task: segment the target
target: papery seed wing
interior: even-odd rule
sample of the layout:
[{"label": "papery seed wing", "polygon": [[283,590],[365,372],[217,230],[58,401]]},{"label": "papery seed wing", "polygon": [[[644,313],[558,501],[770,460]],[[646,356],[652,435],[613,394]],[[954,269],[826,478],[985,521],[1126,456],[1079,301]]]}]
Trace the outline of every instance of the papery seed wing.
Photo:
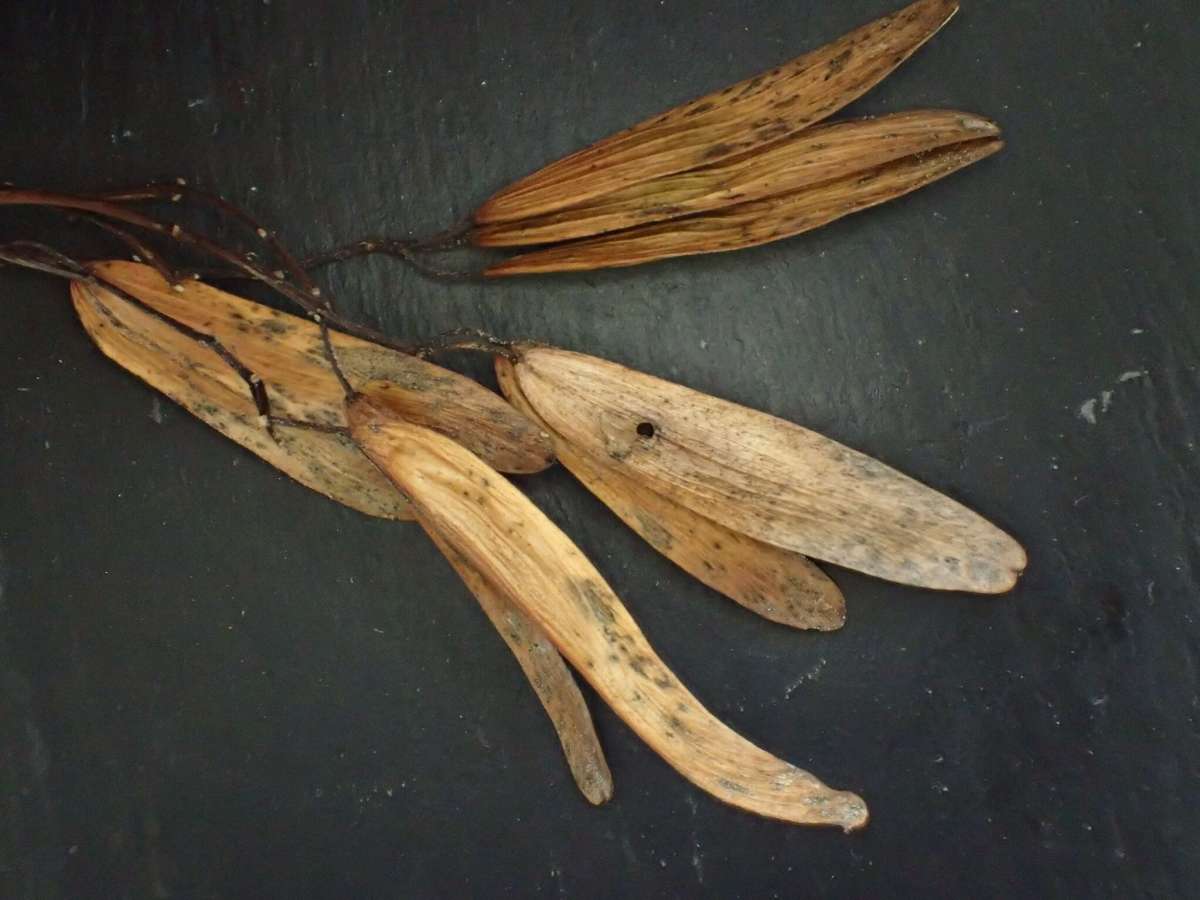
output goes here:
[{"label": "papery seed wing", "polygon": [[999,139],[985,138],[931,151],[790,193],[730,206],[714,211],[632,228],[593,238],[568,242],[510,258],[486,269],[487,276],[502,276],[631,266],[668,258],[742,249],[787,238],[821,227],[840,218],[905,195],[997,152],[1004,144]]},{"label": "papery seed wing", "polygon": [[[650,545],[701,582],[766,619],[800,629],[836,630],[845,623],[845,599],[835,583],[804,556],[752,539],[731,530],[663,496],[619,472],[619,467],[606,465],[560,439],[555,442],[558,459],[583,484]],[[537,415],[520,391],[512,362],[497,356],[495,369],[502,392],[514,405],[532,419]]]},{"label": "papery seed wing", "polygon": [[905,8],[863,26],[828,45],[771,70],[663,113],[562,159],[518,181],[494,195],[475,213],[475,221],[482,224],[531,218],[577,204],[636,183],[714,163],[772,143],[828,117],[876,85],[938,31],[958,8],[955,0],[919,0]]},{"label": "papery seed wing", "polygon": [[597,805],[607,802],[613,795],[612,776],[603,754],[588,707],[569,669],[545,632],[516,605],[512,603],[424,520],[419,518],[421,525],[475,597],[493,625],[510,649],[541,702],[557,733],[575,782],[588,801]]},{"label": "papery seed wing", "polygon": [[[196,281],[185,281],[176,292],[153,267],[117,260],[93,264],[94,275],[126,291],[161,314],[216,338],[265,382],[274,414],[335,427],[345,426],[345,396],[326,357],[318,325],[304,318],[290,315]],[[522,473],[540,471],[550,463],[549,448],[536,429],[499,396],[469,378],[437,365],[333,330],[329,333],[341,367],[354,388],[368,385],[409,418],[450,433],[501,470]]]},{"label": "papery seed wing", "polygon": [[785,194],[870,170],[887,163],[958,143],[999,135],[996,124],[973,114],[947,110],[920,110],[818,126],[776,143],[714,165],[643,182],[546,216],[481,226],[472,233],[472,241],[482,246],[513,246],[554,243],[685,216]]},{"label": "papery seed wing", "polygon": [[[348,438],[339,435],[282,426],[277,428],[274,442],[261,422],[245,382],[213,351],[175,329],[171,325],[113,293],[78,282],[71,283],[71,296],[84,329],[106,356],[188,410],[197,417],[302,484],[330,498],[369,515],[403,520],[413,517],[407,501]],[[289,393],[293,389],[287,370],[275,369],[276,383]]]},{"label": "papery seed wing", "polygon": [[516,368],[520,389],[544,422],[567,442],[613,464],[637,482],[736,531],[783,548],[897,582],[936,589],[997,593],[1011,589],[1027,561],[1023,550],[1012,538],[962,505],[867,456],[791,423],[595,357],[537,346],[524,352]]},{"label": "papery seed wing", "polygon": [[856,795],[831,790],[811,775],[754,746],[711,715],[662,662],[618,598],[578,548],[518,490],[465,449],[437,433],[405,422],[385,425],[360,424],[352,430],[356,440],[412,501],[421,516],[493,586],[537,621],[564,656],[641,738],[693,783],[726,802],[752,812],[796,823],[838,825],[848,830],[863,826],[867,817],[865,805]]},{"label": "papery seed wing", "polygon": [[483,390],[431,396],[428,392],[416,393],[390,380],[367,382],[356,387],[362,396],[376,407],[380,416],[398,418],[432,428],[462,444],[502,472],[525,474],[541,471],[553,464],[555,458],[549,435],[524,414],[514,415],[511,406],[502,402],[490,391]]}]

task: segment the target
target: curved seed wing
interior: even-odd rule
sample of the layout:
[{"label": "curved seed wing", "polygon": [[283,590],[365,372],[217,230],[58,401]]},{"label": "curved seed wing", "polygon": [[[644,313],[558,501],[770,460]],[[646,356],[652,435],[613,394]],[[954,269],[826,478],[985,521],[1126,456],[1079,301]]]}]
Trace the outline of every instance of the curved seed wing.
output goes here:
[{"label": "curved seed wing", "polygon": [[762,149],[717,164],[640,183],[546,216],[481,226],[472,233],[472,241],[482,246],[513,246],[554,243],[685,216],[790,193],[869,170],[903,158],[968,141],[999,135],[999,128],[992,122],[971,114],[948,110],[920,110],[818,126]]},{"label": "curved seed wing", "polygon": [[635,481],[733,530],[780,547],[897,582],[935,589],[998,593],[1011,589],[1026,564],[1025,552],[1011,537],[962,505],[867,456],[790,422],[594,357],[551,348],[527,348],[516,368],[519,387],[541,419],[567,442],[600,459],[610,459]]},{"label": "curved seed wing", "polygon": [[[274,414],[339,428],[345,426],[345,396],[326,358],[319,328],[314,322],[267,307],[197,281],[186,281],[175,291],[154,268],[130,262],[117,260],[93,263],[94,275],[123,289],[158,312],[217,339],[265,382]],[[519,473],[537,472],[548,465],[548,447],[536,429],[498,395],[469,378],[423,360],[333,330],[329,333],[340,365],[353,387],[388,382],[387,401],[404,410],[404,414],[437,430],[446,429],[498,469]]]},{"label": "curved seed wing", "polygon": [[556,731],[576,784],[589,802],[599,806],[612,798],[613,782],[586,703],[569,669],[543,630],[516,605],[511,602],[473,567],[466,558],[452,547],[425,520],[417,519],[428,535],[476,598],[484,612],[510,649],[541,702]]},{"label": "curved seed wing", "polygon": [[[744,536],[664,497],[623,475],[616,466],[606,466],[560,439],[555,443],[559,460],[583,484],[650,545],[701,582],[766,619],[795,628],[829,631],[843,627],[845,620],[845,599],[835,583],[806,557]],[[501,356],[495,362],[499,386],[511,403],[532,419],[537,415],[519,389],[513,364]]]},{"label": "curved seed wing", "polygon": [[475,213],[478,224],[517,220],[546,214],[643,181],[707,165],[771,144],[826,118],[870,90],[934,35],[958,11],[956,0],[918,0],[903,9],[862,26],[830,44],[776,68],[663,113],[557,161],[499,191]]},{"label": "curved seed wing", "polygon": [[816,778],[753,745],[710,714],[661,661],[619,599],[579,549],[517,489],[465,449],[437,433],[407,423],[363,424],[353,427],[354,438],[412,501],[420,515],[491,584],[521,606],[545,631],[564,656],[641,738],[690,781],[718,798],[749,811],[795,823],[837,825],[849,830],[866,824],[866,807],[857,795],[831,790]]},{"label": "curved seed wing", "polygon": [[[78,282],[71,283],[71,297],[83,327],[105,355],[188,410],[197,417],[302,484],[334,500],[369,515],[393,519],[410,519],[413,513],[406,500],[347,437],[298,428],[278,427],[274,442],[261,422],[246,385],[214,352],[116,294]],[[287,383],[287,373],[279,372],[277,376]]]}]

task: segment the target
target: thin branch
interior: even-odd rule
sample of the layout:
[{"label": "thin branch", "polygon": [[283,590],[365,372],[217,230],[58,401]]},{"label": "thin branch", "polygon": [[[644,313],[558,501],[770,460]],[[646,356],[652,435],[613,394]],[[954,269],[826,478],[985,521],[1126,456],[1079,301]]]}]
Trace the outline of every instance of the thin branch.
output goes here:
[{"label": "thin branch", "polygon": [[282,274],[268,272],[248,257],[234,252],[201,235],[192,232],[177,224],[167,224],[112,202],[71,195],[29,190],[0,189],[0,205],[28,205],[79,210],[130,224],[170,238],[184,245],[196,248],[229,265],[253,279],[262,282],[299,306],[311,316],[325,318],[339,330],[400,352],[412,353],[413,345],[395,340],[374,328],[362,325],[327,307],[325,301],[317,302],[322,292],[315,286],[306,291],[288,282]]},{"label": "thin branch", "polygon": [[[182,178],[173,184],[153,184],[141,187],[92,195],[94,199],[115,202],[161,201],[166,200],[177,203],[186,198],[197,201],[243,224],[263,240],[282,262],[284,267],[301,288],[312,294],[316,285],[309,276],[306,268],[287,249],[274,233],[266,228],[246,211],[219,195],[189,186]],[[323,305],[330,309],[333,298],[326,297]],[[282,279],[280,271],[272,273]],[[320,296],[319,288],[314,296]]]},{"label": "thin branch", "polygon": [[133,254],[134,261],[146,263],[153,267],[167,283],[173,286],[179,284],[179,275],[162,260],[160,256],[143,241],[131,233],[115,225],[103,218],[92,215],[80,215],[78,219],[95,226],[117,238],[128,246]]}]

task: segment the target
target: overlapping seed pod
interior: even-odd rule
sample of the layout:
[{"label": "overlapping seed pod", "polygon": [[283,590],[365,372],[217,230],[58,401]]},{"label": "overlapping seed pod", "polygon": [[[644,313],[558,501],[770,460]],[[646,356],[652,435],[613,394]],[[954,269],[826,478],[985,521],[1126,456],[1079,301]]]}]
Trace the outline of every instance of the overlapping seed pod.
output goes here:
[{"label": "overlapping seed pod", "polygon": [[[100,280],[126,291],[163,316],[216,338],[264,382],[272,409],[278,415],[330,427],[345,427],[344,392],[326,356],[319,327],[311,321],[245,299],[198,281],[185,281],[174,288],[151,266],[117,260],[94,263],[91,270]],[[469,378],[429,362],[332,330],[329,335],[340,367],[355,389],[367,392],[383,406],[457,438],[499,470],[522,474],[540,471],[553,462],[552,448],[540,430],[493,392]],[[238,377],[225,365],[217,366],[222,378],[236,382]]]},{"label": "overlapping seed pod", "polygon": [[584,202],[633,184],[715,163],[765,147],[823,120],[870,90],[932,37],[957,12],[956,0],[920,0],[859,28],[831,43],[780,66],[667,111],[549,165],[497,192],[475,212],[475,222],[482,224],[531,218]]},{"label": "overlapping seed pod", "polygon": [[853,176],[908,157],[916,156],[950,146],[997,136],[1000,129],[992,122],[971,114],[948,110],[921,110],[818,126],[767,147],[712,165],[644,182],[546,216],[479,226],[473,233],[474,242],[482,246],[521,246],[561,242],[740,205],[777,196],[792,195],[817,185]]},{"label": "overlapping seed pod", "polygon": [[[835,583],[804,556],[747,537],[661,495],[621,471],[619,466],[589,455],[554,435],[550,427],[540,422],[553,437],[558,459],[573,475],[654,548],[698,580],[764,618],[795,628],[828,631],[839,629],[845,622],[845,599]],[[538,422],[537,414],[521,392],[513,364],[505,357],[497,357],[495,368],[502,393],[521,411]]]},{"label": "overlapping seed pod", "polygon": [[418,519],[427,534],[476,598],[484,612],[510,649],[541,702],[556,731],[570,770],[577,785],[588,801],[596,805],[606,803],[613,795],[613,780],[586,703],[570,670],[542,628],[480,573],[465,557],[446,542],[435,529]]},{"label": "overlapping seed pod", "polygon": [[900,583],[934,589],[997,594],[1011,589],[1027,563],[1023,548],[1006,533],[957,502],[867,456],[792,423],[592,356],[546,347],[524,346],[514,370],[520,393],[557,439],[591,458],[604,461],[632,481],[735,532],[773,546]]},{"label": "overlapping seed pod", "polygon": [[[179,404],[194,415],[300,483],[336,501],[369,515],[393,519],[412,519],[408,503],[346,437],[313,429],[280,427],[271,438],[244,382],[216,352],[111,291],[77,282],[71,285],[72,300],[83,327],[106,356]],[[274,383],[296,399],[291,409],[304,413],[302,393],[292,393],[288,370],[271,372]],[[271,332],[259,331],[260,340]]]},{"label": "overlapping seed pod", "polygon": [[[71,284],[73,302],[85,330],[105,355],[211,426],[304,485],[366,515],[405,520],[415,518],[409,502],[347,434],[279,423],[269,432],[242,377],[213,349],[177,327],[178,323],[226,341],[257,366],[253,375],[267,385],[273,402],[285,405],[290,418],[337,430],[347,425],[345,403],[314,324],[197,282],[186,284],[183,293],[168,289],[160,275],[148,267],[116,261],[91,267],[114,288],[77,281]],[[533,471],[553,460],[547,435],[505,402],[471,380],[412,357],[344,335],[330,335],[345,373],[366,380],[357,408],[386,423],[407,415],[428,426],[440,428],[514,471]],[[461,556],[431,534],[513,653],[556,729],[576,784],[591,803],[603,803],[612,796],[612,780],[587,707],[572,676],[541,627],[489,585]]]},{"label": "overlapping seed pod", "polygon": [[752,744],[714,717],[662,662],[612,589],[576,546],[516,488],[462,446],[427,428],[397,421],[378,422],[369,408],[360,417],[351,409],[352,436],[359,445],[411,500],[422,523],[462,556],[483,579],[537,622],[563,655],[613,709],[654,750],[695,785],[727,803],[758,814],[799,824],[835,825],[849,831],[866,825],[867,808],[858,795],[830,789],[815,777]]},{"label": "overlapping seed pod", "polygon": [[943,26],[958,8],[954,0],[918,0],[902,10],[867,24],[830,44],[768,72],[680,106],[549,165],[496,193],[475,212],[468,238],[478,246],[533,249],[486,267],[484,274],[493,277],[629,266],[673,257],[734,250],[790,237],[903,195],[997,152],[1002,146],[997,125],[978,115],[949,110],[922,110],[816,126],[882,80]]}]

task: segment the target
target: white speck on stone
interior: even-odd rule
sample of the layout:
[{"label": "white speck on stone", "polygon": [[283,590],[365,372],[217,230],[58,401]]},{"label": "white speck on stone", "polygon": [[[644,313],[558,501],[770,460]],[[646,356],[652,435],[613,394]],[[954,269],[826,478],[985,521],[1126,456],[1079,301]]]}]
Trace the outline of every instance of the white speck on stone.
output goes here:
[{"label": "white speck on stone", "polygon": [[1091,425],[1097,425],[1096,409],[1097,398],[1090,398],[1081,405],[1078,412],[1078,416]]},{"label": "white speck on stone", "polygon": [[1105,390],[1101,392],[1101,412],[1104,413],[1108,412],[1111,407],[1114,394],[1113,390]]},{"label": "white speck on stone", "polygon": [[1142,370],[1132,370],[1124,373],[1118,378],[1118,383],[1125,383],[1141,379],[1145,377],[1149,374],[1148,371]]},{"label": "white speck on stone", "polygon": [[790,699],[791,695],[805,682],[815,680],[820,676],[826,664],[826,658],[820,658],[817,663],[804,673],[799,676],[796,680],[785,689],[784,696],[785,699]]}]

